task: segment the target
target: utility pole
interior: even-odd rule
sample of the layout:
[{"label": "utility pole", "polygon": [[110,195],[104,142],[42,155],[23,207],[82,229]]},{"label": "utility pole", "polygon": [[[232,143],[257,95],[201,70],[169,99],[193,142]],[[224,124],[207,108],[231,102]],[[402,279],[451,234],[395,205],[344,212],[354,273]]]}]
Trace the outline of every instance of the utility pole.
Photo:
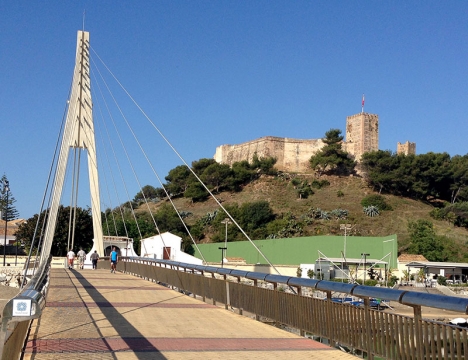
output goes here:
[{"label": "utility pole", "polygon": [[229,224],[233,224],[232,223],[229,218],[226,218],[220,223],[225,224],[225,245],[224,247],[226,251],[226,257],[227,255],[227,228]]}]

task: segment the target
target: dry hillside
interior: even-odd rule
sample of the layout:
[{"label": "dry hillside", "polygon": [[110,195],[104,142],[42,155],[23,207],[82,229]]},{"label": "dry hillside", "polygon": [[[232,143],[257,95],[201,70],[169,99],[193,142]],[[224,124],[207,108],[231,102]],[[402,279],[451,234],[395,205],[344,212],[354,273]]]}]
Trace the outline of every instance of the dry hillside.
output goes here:
[{"label": "dry hillside", "polygon": [[[391,195],[384,195],[388,204],[392,205],[393,211],[385,211],[376,217],[368,217],[362,212],[361,200],[366,196],[374,193],[372,189],[367,187],[361,177],[347,177],[323,176],[319,179],[327,179],[331,185],[318,189],[314,189],[315,194],[306,199],[299,199],[291,182],[276,177],[264,176],[246,186],[242,191],[237,193],[223,192],[216,196],[224,204],[250,202],[261,200],[267,200],[278,216],[290,212],[298,217],[311,208],[320,208],[327,211],[339,208],[349,210],[349,219],[345,222],[355,225],[352,230],[352,235],[373,236],[382,236],[397,234],[400,250],[409,242],[407,224],[409,220],[426,219],[432,221],[438,235],[445,235],[454,239],[463,246],[468,240],[468,231],[463,228],[458,228],[444,221],[437,221],[428,216],[433,206],[415,200]],[[192,203],[189,199],[181,198],[174,201],[179,211],[188,211],[194,214],[186,220],[191,224],[208,212],[213,212],[219,205],[212,199],[199,203]],[[320,220],[311,225],[304,228],[306,235],[314,235],[341,234],[339,220]],[[302,178],[307,179],[311,182],[316,178],[312,175],[301,175]],[[342,197],[337,196],[338,191],[344,193]]]}]

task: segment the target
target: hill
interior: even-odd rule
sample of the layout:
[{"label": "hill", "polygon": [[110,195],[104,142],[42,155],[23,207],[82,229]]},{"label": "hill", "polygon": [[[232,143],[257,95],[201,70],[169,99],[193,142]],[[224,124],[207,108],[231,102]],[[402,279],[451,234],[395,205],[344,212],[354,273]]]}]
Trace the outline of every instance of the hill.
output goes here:
[{"label": "hill", "polygon": [[[298,218],[312,208],[320,208],[327,211],[335,209],[346,209],[349,213],[348,220],[320,220],[304,227],[304,236],[319,235],[341,235],[340,224],[348,223],[354,226],[348,235],[373,236],[382,236],[397,234],[400,253],[409,244],[408,221],[423,219],[431,221],[437,234],[446,236],[454,240],[461,246],[465,246],[468,241],[468,231],[464,228],[458,228],[447,222],[432,219],[428,213],[434,208],[429,204],[407,198],[391,195],[383,195],[393,210],[381,212],[379,216],[369,217],[364,214],[361,201],[365,196],[376,193],[359,177],[322,176],[320,180],[327,179],[330,185],[314,190],[314,194],[305,199],[299,199],[293,184],[289,181],[279,177],[263,175],[260,178],[248,184],[239,192],[222,192],[216,195],[223,205],[235,203],[239,204],[261,200],[267,200],[277,216],[290,213]],[[203,202],[193,202],[188,198],[176,198],[174,202],[178,210],[191,212],[193,215],[187,218],[187,224],[193,224],[204,215],[219,208],[215,200],[211,198]],[[317,177],[310,174],[304,174],[298,176],[311,182]],[[210,233],[201,242],[211,242]],[[163,203],[157,203],[154,207],[158,207]],[[337,196],[340,191],[343,196]]]}]

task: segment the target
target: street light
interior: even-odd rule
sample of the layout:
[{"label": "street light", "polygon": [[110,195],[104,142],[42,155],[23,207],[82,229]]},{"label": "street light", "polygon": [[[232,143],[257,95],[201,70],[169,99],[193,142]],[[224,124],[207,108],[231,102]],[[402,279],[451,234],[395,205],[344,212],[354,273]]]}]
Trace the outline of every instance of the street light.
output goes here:
[{"label": "street light", "polygon": [[223,267],[224,261],[224,252],[228,249],[225,247],[219,247],[220,251],[221,249],[222,254],[221,263],[221,267]]},{"label": "street light", "polygon": [[363,285],[365,285],[366,277],[366,257],[371,255],[367,253],[361,253],[361,256],[365,257],[364,258],[364,278]]},{"label": "street light", "polygon": [[9,186],[9,182],[8,180],[4,180],[3,185],[3,193],[4,195],[6,191],[6,201],[4,204],[4,209],[5,229],[4,241],[3,256],[3,266],[7,265],[6,264],[6,248],[7,234],[7,230],[8,206]]},{"label": "street light", "polygon": [[340,230],[344,230],[344,254],[343,252],[344,258],[346,258],[346,243],[347,231],[352,229],[352,225],[350,224],[340,224]]},{"label": "street light", "polygon": [[227,228],[229,224],[233,224],[232,223],[229,218],[226,218],[220,223],[225,224],[225,244],[224,248],[225,248],[227,254]]}]

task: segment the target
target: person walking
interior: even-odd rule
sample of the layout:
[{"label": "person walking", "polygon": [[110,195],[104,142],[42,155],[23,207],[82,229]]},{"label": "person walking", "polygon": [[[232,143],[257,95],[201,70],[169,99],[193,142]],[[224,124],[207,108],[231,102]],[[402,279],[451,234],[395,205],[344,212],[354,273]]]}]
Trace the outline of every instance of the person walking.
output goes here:
[{"label": "person walking", "polygon": [[118,252],[117,252],[115,247],[113,247],[113,250],[110,255],[111,267],[111,272],[115,273],[116,267],[118,260]]},{"label": "person walking", "polygon": [[71,248],[70,250],[67,254],[68,264],[68,268],[71,270],[73,267],[74,260],[75,256],[75,254]]},{"label": "person walking", "polygon": [[95,270],[96,270],[97,266],[97,261],[98,263],[99,256],[96,250],[95,249],[94,253],[91,254],[90,258],[92,262],[92,269]]},{"label": "person walking", "polygon": [[86,254],[85,252],[81,247],[80,250],[77,255],[78,255],[79,261],[79,268],[82,269],[84,268],[84,264],[86,256]]}]

